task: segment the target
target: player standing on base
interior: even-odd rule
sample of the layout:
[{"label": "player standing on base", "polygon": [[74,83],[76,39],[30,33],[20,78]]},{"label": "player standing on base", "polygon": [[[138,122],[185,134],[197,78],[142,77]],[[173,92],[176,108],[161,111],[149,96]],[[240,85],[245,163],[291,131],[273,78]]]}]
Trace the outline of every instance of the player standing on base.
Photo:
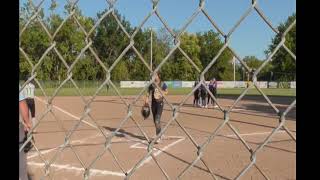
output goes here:
[{"label": "player standing on base", "polygon": [[[155,82],[149,86],[148,92],[145,99],[145,104],[149,104],[149,101],[150,93],[152,97],[151,102],[151,108],[154,122],[156,129],[156,135],[158,135],[161,131],[161,125],[160,121],[163,110],[164,103],[163,100],[164,99],[162,95],[160,94],[167,95],[168,93],[168,88],[165,82],[162,81],[160,73],[156,73],[156,75]],[[162,137],[160,137],[157,141],[156,143],[159,143]],[[161,89],[158,88],[153,84],[157,84]],[[161,90],[161,94],[160,92]]]}]

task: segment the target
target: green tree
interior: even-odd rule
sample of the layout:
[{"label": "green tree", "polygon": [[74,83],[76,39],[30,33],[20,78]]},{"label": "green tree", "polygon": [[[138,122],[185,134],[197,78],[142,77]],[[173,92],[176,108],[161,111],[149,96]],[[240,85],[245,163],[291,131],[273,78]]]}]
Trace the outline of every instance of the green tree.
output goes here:
[{"label": "green tree", "polygon": [[[153,44],[153,68],[160,64],[163,59],[167,56],[170,51],[171,47],[172,49],[172,44],[171,44],[173,40],[172,38],[165,28],[161,28],[156,32],[158,33],[154,33]],[[173,58],[174,60],[173,54],[162,67],[161,69],[162,77],[163,80],[174,80],[175,78],[174,62]]]},{"label": "green tree", "polygon": [[[291,56],[284,48],[280,48],[278,52],[274,55],[271,62],[272,66],[272,71],[275,72],[279,72],[278,74],[277,80],[282,81],[287,81],[294,80],[296,71],[296,63],[294,59]],[[272,43],[269,46],[268,50],[266,50],[266,54],[270,54],[276,47],[280,42],[281,40],[281,36],[292,23],[296,18],[296,14],[294,13],[293,15],[289,16],[285,23],[281,23],[278,27],[280,34],[278,34],[272,39]],[[294,25],[292,29],[288,32],[285,38],[286,38],[285,44],[295,55],[296,51],[296,25]]]},{"label": "green tree", "polygon": [[[176,50],[173,56],[173,62],[170,63],[172,63],[173,73],[174,80],[196,80],[199,75],[196,70],[193,66],[182,53],[177,50]],[[199,59],[200,55],[200,49],[198,37],[194,34],[191,34],[185,33],[180,36],[181,44],[180,46],[184,51],[193,61],[201,70],[203,68]]]},{"label": "green tree", "polygon": [[[93,46],[98,55],[105,65],[106,67],[110,67],[121,53],[129,44],[129,40],[124,33],[121,28],[117,23],[114,17],[110,14],[104,18],[96,29],[96,33],[92,33]],[[126,30],[129,34],[132,30],[129,22],[124,19],[124,17],[121,17],[119,13],[115,10],[115,15],[120,21]],[[96,74],[99,76],[98,79],[105,77],[105,72],[100,71]],[[98,18],[96,21],[107,11],[107,9],[102,12],[98,14]],[[127,55],[123,58],[128,59],[128,55]]]},{"label": "green tree", "polygon": [[[29,58],[33,65],[37,63],[43,54],[50,45],[49,37],[48,36],[41,26],[39,22],[33,20],[27,27],[21,36],[20,39],[21,44],[20,45]],[[20,73],[18,78],[23,79],[28,75],[30,75],[31,71],[31,67],[25,58],[25,56],[19,51],[19,67]],[[20,32],[31,16],[32,13],[31,8],[31,4],[28,2],[23,5],[20,12],[20,23],[19,21],[20,28]],[[48,72],[48,68],[51,66],[51,62],[43,62],[36,72],[37,72],[39,79],[49,76]],[[44,19],[43,9],[41,9],[39,14],[41,19]]]},{"label": "green tree", "polygon": [[[218,53],[221,48],[222,48],[223,44],[219,37],[219,34],[211,30],[203,33],[198,33],[197,35],[199,39],[200,51],[200,60],[204,68],[207,66]],[[232,61],[231,61],[233,56],[230,50],[226,49],[225,49],[214,64],[211,67],[205,75],[205,79],[210,79],[214,77],[218,80],[233,80],[233,72]]]},{"label": "green tree", "polygon": [[[54,40],[56,43],[56,47],[61,55],[69,66],[73,63],[75,59],[79,54],[82,48],[86,46],[85,39],[85,35],[73,19],[68,19],[55,36],[53,40],[51,41],[42,26],[36,21],[31,22],[21,38],[21,46],[30,58],[33,64],[37,63],[43,54]],[[43,62],[39,66],[36,71],[37,73],[37,78],[41,80],[62,80],[66,78],[67,69],[58,56],[52,49],[44,58]],[[50,7],[51,12],[50,16],[45,19],[45,18],[42,12],[41,18],[45,27],[46,27],[52,36],[63,21],[60,15],[53,13],[55,7],[54,5]],[[90,59],[80,60],[73,69],[73,79],[87,79],[89,75],[92,79],[94,72],[87,72],[88,76],[84,76],[82,72],[77,68],[85,68],[82,66],[86,65],[89,66],[91,62],[85,62]],[[21,79],[27,75],[30,74],[31,68],[26,61],[24,56],[20,53],[20,73]],[[93,21],[91,18],[87,18],[81,15],[81,11],[77,9],[76,14],[80,23],[87,30],[93,25]],[[30,18],[30,4],[26,4],[20,19],[22,24],[26,22],[24,19]],[[86,54],[83,59],[91,57],[90,55]],[[66,13],[70,5],[65,5]],[[94,68],[85,67],[88,70],[93,70]]]},{"label": "green tree", "polygon": [[257,69],[260,67],[263,62],[263,61],[260,60],[254,56],[247,56],[243,58],[243,61],[246,62],[246,63],[250,68]]},{"label": "green tree", "polygon": [[111,80],[115,81],[128,80],[129,80],[129,75],[126,63],[124,62],[126,61],[120,61],[111,73]]},{"label": "green tree", "polygon": [[[126,57],[127,59],[128,69],[130,69],[130,79],[133,80],[148,80],[150,72],[138,56],[133,50],[134,49],[130,49],[127,54]],[[136,48],[143,57],[146,62],[146,63],[151,64],[149,63],[150,59],[150,42],[150,33],[146,31],[142,31],[141,28],[136,35],[134,39]]]},{"label": "green tree", "polygon": [[[247,56],[243,58],[243,60],[248,66],[249,67],[256,70],[263,64],[263,61],[258,59],[257,57],[253,56]],[[257,80],[260,81],[268,81],[270,80],[271,70],[272,65],[271,64],[267,64],[260,72],[257,77]],[[241,74],[243,73],[247,73],[245,72],[241,72]],[[245,78],[244,80],[246,80]]]}]

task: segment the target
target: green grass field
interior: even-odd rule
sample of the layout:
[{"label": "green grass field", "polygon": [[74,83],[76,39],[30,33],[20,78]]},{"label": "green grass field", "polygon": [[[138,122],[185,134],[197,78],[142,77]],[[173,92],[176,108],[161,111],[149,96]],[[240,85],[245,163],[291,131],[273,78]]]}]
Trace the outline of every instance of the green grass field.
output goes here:
[{"label": "green grass field", "polygon": [[[296,89],[262,89],[262,90],[266,95],[275,96],[296,96]],[[241,93],[244,89],[242,88],[225,88],[223,89],[218,89],[218,95],[240,95]],[[58,92],[57,96],[77,96],[79,95],[75,88],[63,88]],[[141,88],[118,88],[119,92],[123,95],[138,95],[141,90]],[[169,95],[185,95],[191,92],[192,88],[178,88],[174,89],[169,89]],[[97,89],[98,88],[81,88],[80,90],[83,96],[90,96],[94,95]],[[104,88],[99,92],[98,96],[113,96],[117,95],[114,89],[110,88],[108,92],[106,88]],[[254,88],[248,91],[247,95],[260,95],[260,93]],[[46,95],[51,96],[55,90],[55,88],[46,88],[45,91]],[[40,89],[37,89],[35,93],[37,97],[38,96],[43,96],[43,94]]]}]

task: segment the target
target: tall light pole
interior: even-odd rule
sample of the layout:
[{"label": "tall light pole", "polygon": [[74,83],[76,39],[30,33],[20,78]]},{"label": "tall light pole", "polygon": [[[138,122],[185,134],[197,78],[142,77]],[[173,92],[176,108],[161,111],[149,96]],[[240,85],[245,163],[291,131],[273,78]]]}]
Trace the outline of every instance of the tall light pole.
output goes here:
[{"label": "tall light pole", "polygon": [[150,33],[151,39],[150,44],[151,42],[150,47],[150,66],[152,71],[152,58],[153,54],[152,45],[153,44],[152,41],[153,43],[152,38],[153,40],[152,35],[152,28],[150,28]]},{"label": "tall light pole", "polygon": [[247,81],[245,79],[246,73],[245,69],[246,70],[243,66],[242,68],[243,75],[242,80],[243,81]]},{"label": "tall light pole", "polygon": [[234,88],[236,84],[235,81],[235,67],[236,59],[234,55],[233,57],[233,74],[234,84]]}]

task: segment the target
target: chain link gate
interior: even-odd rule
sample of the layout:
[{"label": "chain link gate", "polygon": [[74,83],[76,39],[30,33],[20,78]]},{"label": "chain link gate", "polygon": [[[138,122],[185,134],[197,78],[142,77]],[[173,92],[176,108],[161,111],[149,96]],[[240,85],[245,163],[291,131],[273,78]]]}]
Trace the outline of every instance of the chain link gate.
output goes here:
[{"label": "chain link gate", "polygon": [[[269,63],[274,55],[280,48],[284,48],[296,62],[296,55],[285,45],[286,39],[286,35],[293,27],[296,23],[295,19],[282,35],[271,23],[259,7],[257,0],[252,0],[251,5],[227,33],[223,32],[209,15],[205,7],[205,0],[199,0],[199,6],[192,15],[185,23],[181,29],[176,33],[170,28],[159,12],[157,7],[160,0],[151,0],[153,7],[133,33],[129,34],[125,29],[121,22],[115,14],[115,6],[116,0],[107,0],[109,7],[108,11],[103,14],[88,32],[81,25],[75,12],[78,1],[67,1],[72,6],[69,14],[63,21],[53,34],[50,33],[39,15],[44,0],[42,0],[37,6],[30,0],[29,1],[33,10],[33,14],[23,27],[20,32],[19,50],[31,66],[31,77],[20,87],[19,93],[30,81],[34,80],[41,90],[46,99],[46,111],[37,118],[37,123],[27,135],[27,140],[19,150],[21,152],[26,144],[32,139],[32,132],[41,122],[46,115],[50,113],[55,117],[52,102],[65,83],[70,81],[78,92],[85,107],[79,120],[70,130],[63,129],[65,133],[65,140],[51,159],[47,161],[37,147],[37,144],[32,142],[38,155],[45,165],[43,180],[46,176],[52,179],[49,168],[56,160],[61,152],[67,147],[71,149],[84,169],[83,179],[89,179],[90,175],[90,170],[97,160],[99,160],[107,151],[111,154],[118,166],[122,171],[127,180],[134,174],[137,169],[148,157],[152,158],[163,174],[164,178],[171,179],[153,154],[155,142],[164,134],[171,123],[176,122],[181,129],[197,149],[196,158],[178,175],[177,179],[181,178],[200,160],[211,174],[212,179],[219,179],[209,167],[203,157],[204,150],[213,140],[224,126],[228,126],[244,145],[250,154],[250,163],[238,173],[235,179],[239,179],[254,165],[266,179],[269,179],[266,174],[257,163],[258,153],[263,149],[273,136],[277,132],[282,128],[296,143],[296,137],[286,126],[286,116],[291,109],[297,104],[295,99],[285,111],[281,111],[275,106],[264,92],[259,87],[257,83],[257,76],[262,69]],[[224,109],[205,85],[206,90],[211,97],[216,101],[219,109],[224,115],[224,120],[210,135],[204,143],[198,144],[178,120],[179,113],[182,106],[198,87],[204,84],[205,80],[204,75],[217,60],[221,53],[228,48],[236,58],[247,71],[251,74],[250,85],[243,90],[241,94],[229,108]],[[183,55],[197,71],[200,75],[200,83],[177,105],[171,104],[164,95],[164,101],[168,104],[173,113],[171,118],[158,135],[152,141],[147,135],[133,116],[132,108],[147,89],[155,80],[155,75],[175,51],[180,51]],[[256,88],[263,97],[277,114],[279,118],[279,123],[259,146],[254,150],[242,137],[230,122],[229,115],[232,110],[248,91],[252,87]],[[244,20],[252,11],[256,11],[266,24],[277,34],[281,34],[281,41],[258,69],[252,69],[243,61],[229,45],[232,34]],[[186,29],[200,13],[203,13],[212,26],[218,33],[224,37],[224,44],[217,54],[205,68],[202,72],[199,68],[180,46],[180,37],[186,30]],[[150,67],[139,51],[136,49],[134,38],[137,33],[149,18],[154,15],[157,17],[165,28],[170,34],[174,40],[174,45],[166,56],[156,68],[152,71]],[[128,103],[111,80],[111,72],[130,48],[132,49],[143,63],[148,69],[152,78],[144,88],[139,93],[132,103]],[[107,68],[103,63],[92,47],[93,42],[89,37],[99,25],[106,16],[112,16],[125,34],[131,41],[114,62],[111,67]],[[112,150],[112,139],[120,129],[130,118],[133,121],[148,142],[147,152],[144,156],[134,167],[127,171],[122,167]],[[91,115],[91,104],[105,85],[110,85],[115,91],[127,108],[127,115],[124,117],[119,126],[111,135],[106,135]],[[96,128],[105,137],[105,144],[104,148],[89,165],[85,165],[81,160],[70,142],[70,138],[74,131],[78,128],[85,118],[91,119],[95,124]],[[106,73],[106,80],[99,87],[91,98],[87,100],[83,97],[79,88],[72,77],[72,69],[79,60],[86,50],[91,52],[96,60]],[[85,41],[86,45],[81,51],[73,63],[69,66],[56,47],[55,37],[61,28],[71,18],[80,28],[86,37]],[[41,64],[48,53],[54,51],[67,69],[67,77],[55,90],[52,96],[47,96],[43,88],[37,78],[36,70]],[[50,39],[50,45],[43,54],[36,64],[33,64],[27,54],[21,46],[21,36],[32,21],[38,21]],[[55,118],[59,125],[63,128],[59,120]]]}]

